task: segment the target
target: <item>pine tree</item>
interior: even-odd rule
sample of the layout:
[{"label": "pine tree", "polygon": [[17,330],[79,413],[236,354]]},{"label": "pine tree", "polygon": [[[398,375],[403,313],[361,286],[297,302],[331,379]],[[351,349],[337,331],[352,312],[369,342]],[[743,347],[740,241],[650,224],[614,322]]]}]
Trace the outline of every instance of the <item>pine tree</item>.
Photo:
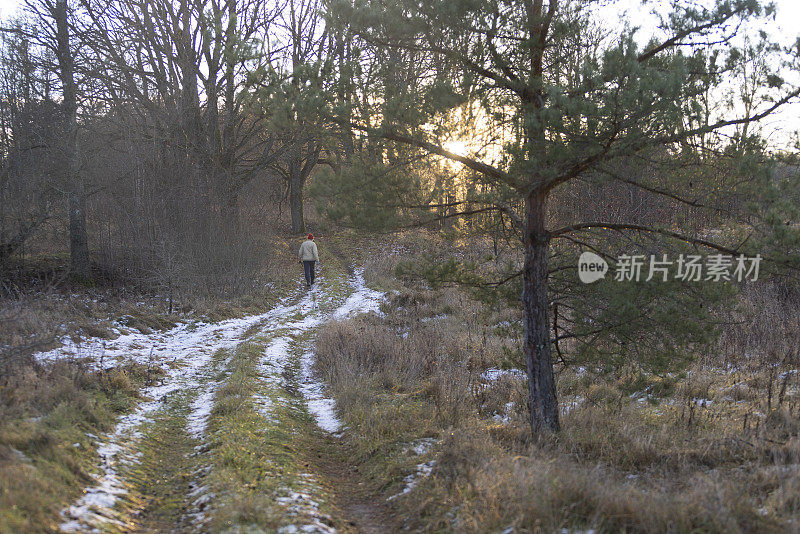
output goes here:
[{"label": "pine tree", "polygon": [[[721,81],[750,57],[740,51],[748,22],[775,15],[755,0],[719,0],[711,7],[672,2],[672,13],[661,19],[659,31],[644,47],[637,43],[636,30],[625,24],[609,31],[608,22],[597,18],[592,1],[411,0],[383,3],[360,0],[333,1],[330,22],[347,28],[374,57],[393,57],[392,69],[408,68],[422,74],[373,97],[385,102],[380,117],[359,115],[346,103],[333,101],[327,113],[332,120],[373,136],[456,161],[473,171],[474,180],[491,187],[496,196],[482,199],[483,205],[508,217],[522,237],[524,256],[521,279],[524,314],[524,354],[527,365],[532,432],[560,429],[553,369],[551,263],[555,244],[562,240],[587,245],[596,232],[648,235],[727,253],[738,253],[737,245],[719,243],[667,227],[656,219],[620,222],[609,215],[618,199],[603,207],[593,198],[581,198],[588,207],[580,213],[593,213],[598,218],[575,220],[557,228],[549,228],[553,198],[570,188],[580,191],[581,184],[609,180],[680,205],[719,213],[720,207],[694,189],[691,177],[670,171],[666,180],[619,171],[632,161],[654,161],[679,170],[685,157],[695,173],[710,163],[709,154],[696,148],[718,133],[761,120],[798,96],[798,90],[775,73],[767,74],[769,95],[739,116],[734,108],[727,116],[702,111],[709,92],[722,91]],[[498,153],[457,154],[444,148],[432,125],[436,116],[464,103],[479,109],[485,122],[500,126],[504,136]],[[767,46],[772,58],[763,68],[788,60],[797,69],[798,50],[787,51],[780,59],[776,47]],[[747,183],[755,195],[769,187],[767,175],[758,171]],[[729,196],[732,180],[707,189],[713,200]]]}]

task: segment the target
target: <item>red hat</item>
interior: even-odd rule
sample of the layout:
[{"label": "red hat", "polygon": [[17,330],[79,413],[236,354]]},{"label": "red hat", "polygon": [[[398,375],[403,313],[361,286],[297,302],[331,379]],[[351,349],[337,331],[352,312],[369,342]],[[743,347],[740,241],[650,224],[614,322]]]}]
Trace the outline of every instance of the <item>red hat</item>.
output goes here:
[{"label": "red hat", "polygon": [[307,239],[311,240],[315,239],[314,238],[313,234],[309,233],[307,237]]}]

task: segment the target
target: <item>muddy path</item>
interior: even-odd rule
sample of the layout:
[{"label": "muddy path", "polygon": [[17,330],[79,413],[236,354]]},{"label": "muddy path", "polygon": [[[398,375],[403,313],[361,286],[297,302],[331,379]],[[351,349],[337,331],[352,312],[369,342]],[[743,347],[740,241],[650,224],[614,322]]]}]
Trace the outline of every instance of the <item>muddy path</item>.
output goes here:
[{"label": "muddy path", "polygon": [[335,482],[337,490],[334,497],[337,506],[341,509],[346,520],[347,530],[367,534],[382,534],[401,531],[400,524],[392,513],[385,500],[376,496],[368,487],[367,482],[349,460],[354,454],[345,442],[339,440],[335,444],[328,443],[320,447],[313,462],[315,471],[324,474],[327,479]]},{"label": "muddy path", "polygon": [[114,365],[130,359],[166,369],[165,378],[141,391],[144,399],[133,412],[120,418],[113,432],[95,438],[100,461],[83,496],[63,510],[60,529],[65,532],[280,532],[393,532],[396,528],[384,502],[370,496],[357,473],[349,466],[346,440],[341,439],[342,428],[333,401],[313,372],[315,332],[327,321],[378,310],[383,295],[367,288],[357,270],[349,278],[321,276],[314,289],[283,301],[264,314],[210,324],[181,324],[170,330],[153,334],[126,334],[101,346],[68,347],[39,356],[43,359],[62,357],[72,351],[93,354],[98,366]]}]

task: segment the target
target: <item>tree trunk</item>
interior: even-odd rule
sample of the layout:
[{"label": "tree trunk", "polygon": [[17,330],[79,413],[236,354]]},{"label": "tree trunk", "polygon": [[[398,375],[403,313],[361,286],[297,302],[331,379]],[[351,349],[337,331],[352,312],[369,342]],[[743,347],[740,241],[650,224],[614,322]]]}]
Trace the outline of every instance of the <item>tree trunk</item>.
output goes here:
[{"label": "tree trunk", "polygon": [[524,347],[529,383],[529,404],[531,429],[535,435],[546,429],[554,432],[559,430],[558,408],[551,356],[551,348],[548,291],[548,259],[549,239],[545,230],[546,196],[540,193],[532,193],[526,200],[525,257],[522,299],[523,303],[525,332]]},{"label": "tree trunk", "polygon": [[220,184],[221,188],[219,195],[219,219],[218,223],[219,229],[219,234],[226,240],[233,240],[240,234],[239,199],[238,191],[231,186],[232,179],[229,172],[225,172],[226,179]]},{"label": "tree trunk", "polygon": [[302,178],[299,172],[290,172],[290,187],[289,200],[291,216],[291,232],[297,234],[305,233],[305,225],[303,215],[303,184]]},{"label": "tree trunk", "polygon": [[66,181],[68,192],[69,222],[71,267],[73,276],[83,281],[91,281],[91,272],[86,225],[86,200],[81,173],[78,167],[77,122],[77,89],[74,77],[74,60],[70,46],[67,0],[58,0],[53,7],[53,15],[56,25],[56,51],[59,67],[59,74],[62,84],[62,110],[66,136],[64,149],[66,164]]},{"label": "tree trunk", "polygon": [[91,268],[88,245],[88,240],[86,228],[86,199],[84,195],[79,192],[73,191],[69,193],[69,224],[71,269],[74,277],[82,281],[87,281],[91,280]]}]

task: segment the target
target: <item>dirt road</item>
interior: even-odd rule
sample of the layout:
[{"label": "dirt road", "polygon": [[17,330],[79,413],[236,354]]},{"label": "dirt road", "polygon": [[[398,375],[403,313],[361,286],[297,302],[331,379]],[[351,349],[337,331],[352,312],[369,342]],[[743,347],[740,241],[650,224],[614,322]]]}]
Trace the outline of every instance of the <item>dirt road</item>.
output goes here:
[{"label": "dirt road", "polygon": [[63,511],[62,531],[73,532],[290,532],[392,531],[386,510],[359,490],[360,483],[347,466],[347,455],[334,405],[313,373],[315,331],[327,321],[360,313],[377,312],[383,295],[367,288],[358,271],[349,278],[321,276],[313,290],[289,298],[264,314],[210,324],[186,323],[167,331],[149,334],[127,333],[110,342],[95,341],[38,355],[42,359],[89,355],[98,367],[108,368],[129,359],[166,369],[165,378],[142,391],[144,399],[133,412],[120,418],[113,433],[95,438],[100,462],[84,495]]}]

